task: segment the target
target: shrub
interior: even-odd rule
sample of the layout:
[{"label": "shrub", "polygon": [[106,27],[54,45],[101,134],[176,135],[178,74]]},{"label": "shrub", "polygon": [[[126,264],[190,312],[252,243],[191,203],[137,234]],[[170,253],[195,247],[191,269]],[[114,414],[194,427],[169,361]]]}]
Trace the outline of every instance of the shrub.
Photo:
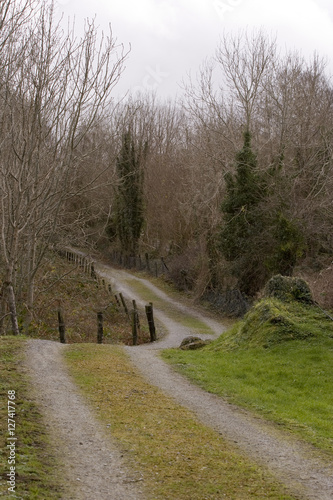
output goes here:
[{"label": "shrub", "polygon": [[301,278],[278,275],[271,278],[266,284],[264,293],[266,297],[276,298],[282,301],[286,301],[295,300],[301,302],[309,303],[313,303],[313,298],[309,287],[305,280]]}]

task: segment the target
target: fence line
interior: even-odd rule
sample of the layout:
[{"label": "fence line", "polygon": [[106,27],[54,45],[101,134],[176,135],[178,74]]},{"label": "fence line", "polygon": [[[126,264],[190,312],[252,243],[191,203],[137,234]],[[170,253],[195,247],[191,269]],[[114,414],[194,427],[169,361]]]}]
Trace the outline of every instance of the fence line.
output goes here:
[{"label": "fence line", "polygon": [[[112,289],[111,284],[107,282],[96,272],[94,262],[90,257],[80,252],[67,248],[63,249],[57,249],[56,251],[59,255],[80,268],[93,279],[96,281],[97,285],[102,287],[108,291],[112,296]],[[125,314],[130,321],[132,326],[132,331],[133,345],[137,345],[138,335],[140,331],[140,323],[138,310],[135,300],[132,299],[133,309],[130,313],[122,293],[120,291],[118,299],[117,293],[113,296],[119,309],[122,304]],[[145,307],[145,308],[150,335],[150,342],[156,341],[156,332],[153,314],[153,304],[151,303]],[[60,342],[65,343],[65,323],[61,307],[59,302],[58,315]],[[97,343],[101,344],[103,341],[103,312],[97,312]],[[150,266],[151,262],[149,259],[148,254],[146,254],[146,266]],[[163,259],[161,259],[163,265],[167,270],[167,267],[163,261]],[[139,262],[143,262],[142,261],[139,255]]]},{"label": "fence line", "polygon": [[118,266],[128,269],[134,269],[138,271],[145,271],[154,276],[158,277],[169,273],[169,269],[164,260],[163,257],[159,258],[151,258],[148,253],[145,253],[144,256],[138,255],[133,256],[127,255],[117,250],[113,250],[109,255],[110,255],[111,262]]}]

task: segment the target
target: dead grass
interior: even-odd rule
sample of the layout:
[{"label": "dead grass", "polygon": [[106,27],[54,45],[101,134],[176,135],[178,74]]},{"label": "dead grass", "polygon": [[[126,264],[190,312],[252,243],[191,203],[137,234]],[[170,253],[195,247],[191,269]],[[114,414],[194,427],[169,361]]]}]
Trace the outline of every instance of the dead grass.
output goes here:
[{"label": "dead grass", "polygon": [[191,413],[177,404],[156,388],[146,383],[133,367],[123,350],[118,346],[97,346],[80,344],[71,346],[66,352],[66,358],[76,382],[87,397],[98,416],[109,430],[113,438],[118,440],[128,463],[132,465],[138,481],[142,480],[148,494],[147,498],[175,500],[196,500],[225,498],[238,500],[265,498],[284,500],[292,499],[270,475],[244,458],[222,439],[219,434],[199,423]]}]

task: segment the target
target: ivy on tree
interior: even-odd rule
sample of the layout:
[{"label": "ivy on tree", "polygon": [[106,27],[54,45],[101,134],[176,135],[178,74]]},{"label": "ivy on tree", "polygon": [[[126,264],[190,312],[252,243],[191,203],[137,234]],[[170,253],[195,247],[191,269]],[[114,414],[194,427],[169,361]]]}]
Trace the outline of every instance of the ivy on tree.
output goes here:
[{"label": "ivy on tree", "polygon": [[135,142],[129,129],[123,136],[122,145],[119,156],[117,159],[116,166],[119,182],[117,188],[115,203],[114,228],[117,237],[120,243],[122,251],[130,255],[135,255],[138,249],[138,245],[144,221],[143,186],[143,164],[146,156],[147,144],[143,147],[140,145],[136,147]]},{"label": "ivy on tree", "polygon": [[271,253],[267,258],[265,262],[266,266],[271,272],[271,274],[280,274],[286,276],[291,276],[297,261],[303,257],[306,247],[303,235],[300,229],[295,222],[287,218],[282,212],[278,212],[275,217],[274,225],[272,227],[272,236],[274,239],[274,247]]}]

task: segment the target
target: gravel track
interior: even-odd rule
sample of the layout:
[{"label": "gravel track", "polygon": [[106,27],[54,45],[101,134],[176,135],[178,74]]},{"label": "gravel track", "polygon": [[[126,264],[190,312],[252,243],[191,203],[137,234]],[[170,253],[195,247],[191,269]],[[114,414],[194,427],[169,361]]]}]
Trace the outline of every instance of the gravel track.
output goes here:
[{"label": "gravel track", "polygon": [[142,500],[144,497],[138,487],[136,480],[125,468],[120,451],[105,433],[100,423],[95,418],[68,375],[66,366],[62,358],[63,349],[67,349],[65,345],[47,340],[29,340],[26,353],[25,369],[32,379],[34,390],[33,396],[45,418],[46,425],[52,441],[55,446],[55,452],[59,462],[64,464],[62,472],[65,489],[64,500]]},{"label": "gravel track", "polygon": [[[158,351],[163,348],[178,347],[184,338],[194,333],[170,318],[160,310],[154,308],[154,314],[163,324],[168,333],[165,337],[152,344],[126,348],[133,362],[150,383],[157,386],[169,395],[173,396],[177,402],[192,410],[203,423],[212,427],[257,463],[267,468],[296,495],[303,499],[316,500],[333,500],[333,466],[327,459],[319,458],[320,454],[315,452],[311,446],[297,440],[289,434],[278,429],[272,424],[254,416],[249,412],[228,403],[221,398],[202,390],[177,373],[158,356]],[[115,270],[104,265],[98,267],[98,272],[111,282],[115,290],[120,291],[126,296],[142,303],[141,299],[131,289],[127,282],[135,277],[161,298],[180,310],[199,319],[209,325],[217,336],[225,330],[223,324],[206,317],[194,310],[180,304],[169,297],[148,281],[134,276],[124,271]]]},{"label": "gravel track", "polygon": [[[177,373],[159,357],[158,352],[162,348],[179,346],[182,339],[194,333],[168,316],[166,312],[153,308],[156,319],[164,325],[167,335],[153,344],[125,348],[133,363],[150,383],[157,386],[178,402],[193,411],[203,423],[212,427],[257,463],[267,468],[300,499],[317,500],[333,500],[333,467],[309,446],[299,441],[266,422],[216,396],[202,390]],[[67,373],[67,368],[62,359],[62,353],[66,346],[48,341],[30,340],[27,347],[26,369],[30,375],[35,389],[34,396],[45,416],[50,434],[57,445],[59,457],[65,464],[63,472],[67,491],[65,500],[88,500],[97,498],[101,500],[140,500],[145,498],[136,480],[125,468],[121,454],[116,445],[105,434],[104,430],[96,420]],[[114,292],[121,292],[130,299],[135,299],[138,305],[144,305],[143,301],[130,287],[127,280],[138,279],[157,294],[171,306],[204,322],[215,332],[214,336],[221,334],[225,328],[222,323],[206,317],[196,311],[174,301],[147,280],[137,278],[129,273],[96,263],[95,270],[112,284]]]}]

